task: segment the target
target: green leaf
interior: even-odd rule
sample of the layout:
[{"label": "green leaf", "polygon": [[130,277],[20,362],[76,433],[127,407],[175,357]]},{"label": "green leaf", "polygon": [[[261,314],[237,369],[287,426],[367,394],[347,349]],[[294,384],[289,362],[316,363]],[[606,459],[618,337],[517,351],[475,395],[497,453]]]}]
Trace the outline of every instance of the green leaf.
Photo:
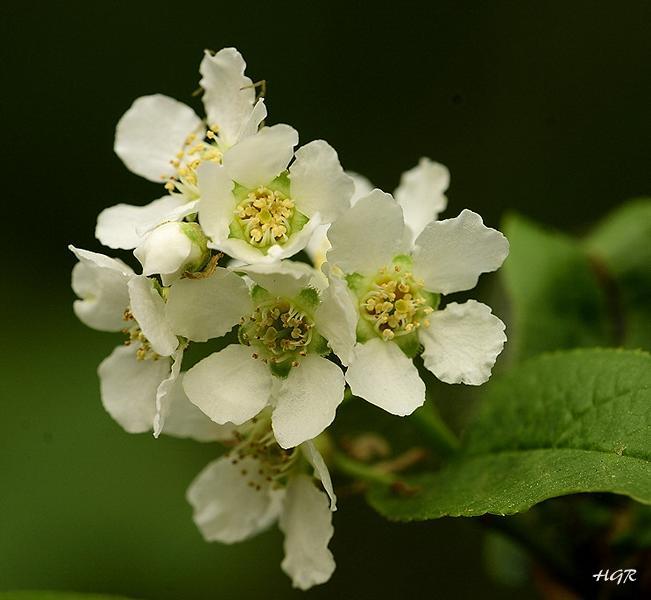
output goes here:
[{"label": "green leaf", "polygon": [[441,471],[408,479],[405,483],[416,488],[414,494],[401,495],[384,486],[374,487],[369,494],[370,503],[387,518],[398,520],[423,520],[447,516],[476,516],[488,513],[502,515],[520,512],[548,498],[582,492],[608,492],[626,495],[651,505],[651,355],[638,351],[595,349],[556,353],[533,359],[510,375],[495,379],[488,387],[482,411],[469,429],[461,453]]},{"label": "green leaf", "polygon": [[519,216],[512,215],[506,218],[503,228],[510,243],[510,254],[503,268],[503,275],[513,313],[513,330],[508,337],[511,350],[520,358],[526,358],[545,351],[610,344],[610,332],[604,296],[588,258],[576,241],[560,233],[547,230]]},{"label": "green leaf", "polygon": [[608,215],[585,240],[585,247],[601,267],[603,276],[610,291],[612,310],[614,314],[619,340],[624,346],[651,349],[651,198],[642,198],[628,202]]}]

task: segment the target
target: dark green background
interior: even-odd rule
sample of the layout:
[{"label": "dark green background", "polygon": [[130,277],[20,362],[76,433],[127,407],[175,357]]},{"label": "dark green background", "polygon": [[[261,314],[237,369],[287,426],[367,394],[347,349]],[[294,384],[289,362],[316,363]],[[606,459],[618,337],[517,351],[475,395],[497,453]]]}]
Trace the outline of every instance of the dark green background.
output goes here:
[{"label": "dark green background", "polygon": [[[72,316],[68,274],[74,262],[65,244],[100,250],[92,235],[97,212],[117,202],[145,203],[161,194],[160,188],[129,173],[112,153],[114,124],[138,95],[160,92],[194,104],[202,49],[235,45],[244,53],[253,79],[266,78],[270,123],[289,122],[298,128],[303,142],[322,137],[334,144],[345,167],[364,174],[381,187],[393,190],[401,173],[425,154],[451,167],[450,217],[466,207],[479,211],[492,226],[510,208],[566,230],[579,231],[625,199],[649,192],[649,35],[649,2],[401,2],[384,9],[378,3],[282,2],[247,3],[222,0],[208,3],[82,2],[25,2],[2,6],[0,18],[4,172],[2,338],[0,421],[0,589],[39,588],[120,593],[141,598],[289,597],[295,595],[278,567],[282,555],[280,536],[273,531],[247,543],[229,547],[204,544],[192,523],[183,490],[213,454],[213,449],[190,442],[124,434],[100,408],[95,367],[120,338],[87,330]],[[483,530],[475,522],[452,520],[416,525],[387,525],[356,498],[343,498],[335,518],[334,551],[338,566],[332,581],[309,594],[316,597],[395,598],[433,589],[432,597],[519,596],[487,580],[481,568]]]}]

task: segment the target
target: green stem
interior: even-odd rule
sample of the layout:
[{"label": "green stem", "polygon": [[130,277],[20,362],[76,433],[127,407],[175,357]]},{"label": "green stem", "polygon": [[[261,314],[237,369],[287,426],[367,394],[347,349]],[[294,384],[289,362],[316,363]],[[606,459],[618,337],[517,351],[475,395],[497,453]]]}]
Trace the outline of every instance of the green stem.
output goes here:
[{"label": "green stem", "polygon": [[412,421],[420,428],[423,433],[427,435],[429,441],[438,454],[446,458],[456,453],[460,447],[460,443],[456,435],[450,430],[441,417],[433,403],[428,401],[425,405],[413,413],[411,417]]},{"label": "green stem", "polygon": [[341,472],[352,478],[372,483],[379,483],[387,485],[391,485],[398,480],[393,474],[380,471],[376,468],[362,463],[350,458],[339,452],[334,452],[332,457],[335,467]]}]

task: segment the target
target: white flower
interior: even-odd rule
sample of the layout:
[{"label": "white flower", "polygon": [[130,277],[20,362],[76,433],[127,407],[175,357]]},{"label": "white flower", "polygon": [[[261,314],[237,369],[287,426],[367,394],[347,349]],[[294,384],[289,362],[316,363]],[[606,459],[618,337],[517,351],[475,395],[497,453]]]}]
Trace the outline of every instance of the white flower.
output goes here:
[{"label": "white flower", "polygon": [[189,370],[184,381],[184,388],[190,400],[215,422],[221,424],[229,422],[239,425],[254,417],[269,405],[273,406],[272,423],[276,439],[282,448],[290,448],[317,436],[333,421],[336,409],[343,399],[345,384],[342,369],[322,356],[330,351],[315,318],[315,312],[319,302],[319,293],[313,286],[319,284],[310,267],[297,263],[284,262],[276,265],[262,265],[239,268],[256,283],[251,292],[251,299],[238,305],[240,312],[239,344],[232,344],[202,360]]},{"label": "white flower", "polygon": [[99,241],[110,248],[132,249],[140,244],[145,233],[161,223],[182,220],[185,216],[197,212],[199,194],[196,183],[196,170],[199,164],[208,161],[219,163],[227,150],[239,141],[255,133],[266,116],[266,109],[262,99],[257,100],[253,83],[250,78],[244,75],[245,61],[235,48],[225,48],[213,55],[207,50],[200,66],[201,79],[200,84],[204,91],[203,102],[207,117],[207,126],[190,107],[169,97],[158,94],[138,98],[120,120],[116,129],[114,150],[131,171],[152,181],[166,183],[166,189],[171,193],[144,206],[121,204],[106,209],[99,215],[95,234]]},{"label": "white flower", "polygon": [[[326,254],[331,246],[327,236],[330,223],[321,225],[315,229],[308,242],[305,249],[315,268],[319,269],[326,260]],[[350,206],[354,206],[358,200],[368,194],[374,188],[369,180],[363,176],[352,172],[346,171],[353,181],[354,189],[353,193],[350,199]]]},{"label": "white flower", "polygon": [[450,182],[449,170],[443,165],[423,156],[419,161],[418,165],[402,174],[399,185],[394,192],[395,199],[402,209],[408,237],[408,244],[412,244],[418,236],[429,223],[437,219],[439,214],[447,208],[447,198],[445,194]]},{"label": "white flower", "polygon": [[[189,486],[187,497],[193,508],[193,519],[206,540],[227,543],[239,542],[252,537],[266,529],[277,521],[285,536],[284,546],[285,554],[281,567],[291,578],[294,586],[304,590],[327,581],[335,570],[335,562],[327,544],[333,536],[332,515],[336,500],[326,465],[312,442],[306,442],[289,451],[280,449],[269,436],[246,441],[225,456],[209,464]],[[311,464],[315,477],[321,482],[326,492],[319,490],[312,476],[305,473]]]},{"label": "white flower", "polygon": [[[239,304],[248,302],[248,292],[244,280],[226,269],[218,268],[208,279],[180,279],[168,288],[160,288],[154,280],[136,274],[123,263],[100,254],[70,247],[79,261],[72,272],[72,287],[80,299],[74,302],[75,314],[88,326],[105,331],[123,331],[128,337],[125,345],[119,346],[100,365],[98,370],[102,402],[108,413],[129,433],[141,433],[153,429],[157,437],[165,427],[165,433],[182,435],[191,420],[199,418],[193,406],[180,406],[188,403],[179,379],[184,349],[188,340],[201,341],[225,335],[239,319]],[[172,422],[166,421],[172,414]]]},{"label": "white flower", "polygon": [[347,208],[354,188],[351,178],[344,173],[334,149],[322,139],[310,142],[296,151],[294,162],[287,168],[294,155],[293,147],[298,143],[298,134],[291,126],[281,124],[264,128],[231,148],[223,158],[223,166],[207,162],[198,168],[199,189],[202,199],[199,210],[199,221],[207,235],[213,240],[210,246],[246,263],[274,262],[297,253],[305,247],[315,228],[322,224],[331,222]]},{"label": "white flower", "polygon": [[421,350],[425,366],[443,382],[480,385],[490,377],[491,369],[505,342],[504,324],[483,304],[470,300],[462,304],[450,303],[442,310],[437,311],[440,295],[471,289],[476,285],[480,274],[498,269],[508,254],[508,241],[500,232],[484,226],[480,216],[466,209],[456,218],[426,223],[412,245],[406,226],[402,207],[388,194],[376,189],[333,224],[328,234],[333,247],[327,254],[330,283],[316,317],[333,350],[347,367],[346,380],[354,394],[396,415],[408,415],[424,403],[425,387],[412,360]]},{"label": "white flower", "polygon": [[207,247],[207,238],[197,223],[168,222],[158,226],[146,235],[142,243],[135,249],[134,254],[143,267],[143,274],[147,276],[160,274],[163,285],[168,285],[187,271],[198,271],[206,264],[210,257],[210,252]]},{"label": "white flower", "polygon": [[[423,157],[416,166],[402,174],[399,185],[394,192],[395,199],[402,208],[406,226],[405,233],[411,243],[429,222],[436,219],[440,213],[444,211],[447,205],[447,199],[444,193],[449,185],[450,177],[448,169],[443,165]],[[326,254],[331,245],[327,237],[328,225],[322,225],[315,231],[306,247],[306,251],[316,268],[320,268],[326,259]],[[359,199],[368,195],[374,187],[368,179],[355,173],[348,172],[354,181],[355,189],[350,203],[353,207]]]}]

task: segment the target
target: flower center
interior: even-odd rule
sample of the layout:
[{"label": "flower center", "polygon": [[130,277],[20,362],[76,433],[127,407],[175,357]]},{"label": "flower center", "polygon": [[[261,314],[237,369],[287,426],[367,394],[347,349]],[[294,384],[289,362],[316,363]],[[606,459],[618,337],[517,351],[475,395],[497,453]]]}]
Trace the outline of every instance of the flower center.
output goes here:
[{"label": "flower center", "polygon": [[239,468],[242,476],[248,479],[248,485],[258,491],[268,485],[275,489],[281,488],[286,478],[294,467],[299,456],[298,448],[285,450],[278,445],[272,431],[258,431],[257,423],[253,422],[253,429],[251,433],[242,435],[236,431],[235,435],[237,444],[228,454],[231,463]]},{"label": "flower center", "polygon": [[168,191],[182,194],[189,200],[199,197],[199,191],[197,185],[197,168],[204,162],[209,161],[221,163],[222,159],[222,154],[217,145],[215,126],[206,133],[207,141],[197,139],[197,135],[193,133],[186,138],[183,147],[171,161],[176,170],[175,175],[170,178],[164,186]]},{"label": "flower center", "polygon": [[412,273],[404,270],[400,265],[395,265],[392,269],[382,268],[373,279],[369,289],[360,299],[360,312],[362,317],[370,322],[377,334],[384,340],[391,340],[397,336],[408,335],[421,326],[429,327],[429,322],[425,317],[434,311],[428,304],[423,292],[425,283],[415,279]]},{"label": "flower center", "polygon": [[124,343],[127,346],[135,343],[139,344],[136,354],[136,359],[140,361],[145,360],[158,360],[161,356],[153,351],[150,343],[144,335],[130,310],[126,309],[123,314],[123,320],[127,322],[128,326],[122,329],[122,333],[126,334],[127,338]]},{"label": "flower center", "polygon": [[247,241],[252,245],[258,247],[266,247],[276,244],[284,244],[288,239],[291,227],[290,223],[294,214],[294,201],[280,191],[261,186],[249,192],[245,199],[238,204],[235,210],[235,214],[242,227]]},{"label": "flower center", "polygon": [[312,340],[314,325],[312,320],[288,301],[279,298],[271,302],[258,306],[251,315],[243,319],[240,329],[240,338],[243,343],[253,346],[259,350],[260,354],[255,353],[254,358],[261,356],[264,362],[281,363],[291,359],[293,366],[297,366],[296,356],[305,356],[307,352],[307,347]]}]

